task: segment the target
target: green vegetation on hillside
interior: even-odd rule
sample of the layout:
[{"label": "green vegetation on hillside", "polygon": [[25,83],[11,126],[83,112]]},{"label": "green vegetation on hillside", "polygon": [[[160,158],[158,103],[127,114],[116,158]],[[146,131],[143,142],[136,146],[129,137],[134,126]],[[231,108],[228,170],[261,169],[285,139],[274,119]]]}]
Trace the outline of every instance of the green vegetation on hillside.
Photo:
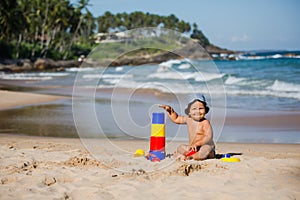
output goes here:
[{"label": "green vegetation on hillside", "polygon": [[[209,45],[209,41],[199,29],[196,23],[192,26],[188,23],[178,19],[175,15],[163,16],[139,12],[113,14],[107,11],[103,16],[94,17],[89,10],[89,0],[79,0],[75,5],[71,4],[69,0],[2,0],[0,3],[0,58],[8,58],[12,59],[21,58],[35,58],[39,57],[46,58],[51,58],[56,60],[63,59],[74,59],[83,54],[86,55],[96,46],[94,36],[95,32],[101,32],[106,33],[118,31],[124,31],[136,28],[147,27],[160,27],[175,30],[181,33],[190,34],[192,38],[199,40],[200,44],[203,46]],[[118,48],[111,44],[107,48]]]},{"label": "green vegetation on hillside", "polygon": [[[89,55],[90,58],[97,60],[105,59],[109,60],[114,59],[126,52],[127,56],[133,55],[136,56],[143,56],[151,54],[152,55],[161,53],[165,51],[172,50],[182,47],[186,43],[189,41],[185,38],[181,38],[181,41],[177,41],[173,38],[180,38],[180,36],[176,35],[172,37],[170,34],[171,31],[168,31],[169,29],[165,30],[162,30],[157,37],[149,37],[149,33],[140,33],[138,37],[136,34],[139,31],[134,31],[137,38],[133,40],[128,40],[123,42],[117,43],[113,42],[107,43],[103,43],[98,47],[96,51]],[[130,53],[128,52],[133,51]]]}]

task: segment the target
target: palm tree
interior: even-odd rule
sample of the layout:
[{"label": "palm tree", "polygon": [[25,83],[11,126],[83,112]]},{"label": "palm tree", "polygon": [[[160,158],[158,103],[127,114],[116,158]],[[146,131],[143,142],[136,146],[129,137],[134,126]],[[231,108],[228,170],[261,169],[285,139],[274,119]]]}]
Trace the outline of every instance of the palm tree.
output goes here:
[{"label": "palm tree", "polygon": [[205,47],[210,44],[209,40],[205,37],[201,30],[198,30],[198,27],[196,23],[193,23],[193,31],[190,37],[194,39],[195,39],[199,40],[200,46],[201,44],[204,48]]},{"label": "palm tree", "polygon": [[167,17],[165,19],[163,23],[164,23],[164,27],[167,28],[172,29],[176,29],[177,25],[177,24],[179,20],[174,14],[172,14]]},{"label": "palm tree", "polygon": [[19,58],[19,49],[22,39],[22,30],[25,28],[26,24],[25,18],[23,17],[22,12],[18,4],[17,0],[4,0],[0,1],[0,24],[1,28],[0,33],[0,42],[1,40],[6,44],[13,42],[11,41],[16,42],[16,52],[15,57]]},{"label": "palm tree", "polygon": [[69,19],[71,18],[71,14],[73,14],[69,11],[72,10],[68,0],[58,0],[58,2],[55,2],[54,6],[51,13],[49,17],[52,23],[49,24],[51,24],[51,28],[48,34],[51,37],[52,41],[52,47],[60,52],[64,51],[63,50],[62,43],[61,36],[63,32],[66,32],[69,27]]},{"label": "palm tree", "polygon": [[74,13],[77,14],[80,16],[75,30],[74,32],[71,40],[70,43],[66,49],[64,56],[64,60],[68,56],[69,50],[73,44],[75,40],[80,29],[80,28],[85,16],[84,15],[82,12],[83,9],[86,13],[86,15],[92,15],[88,9],[87,7],[89,6],[89,0],[79,0],[79,5]]},{"label": "palm tree", "polygon": [[24,19],[22,16],[21,10],[19,8],[17,2],[17,0],[1,0],[0,3],[0,27],[1,25],[0,34],[0,39],[8,42],[9,41],[16,36],[18,36],[21,31],[23,27]]},{"label": "palm tree", "polygon": [[104,13],[104,15],[97,18],[98,24],[98,32],[107,32],[107,33],[109,32],[109,28],[114,28],[114,24],[115,18],[113,14],[108,11]]}]

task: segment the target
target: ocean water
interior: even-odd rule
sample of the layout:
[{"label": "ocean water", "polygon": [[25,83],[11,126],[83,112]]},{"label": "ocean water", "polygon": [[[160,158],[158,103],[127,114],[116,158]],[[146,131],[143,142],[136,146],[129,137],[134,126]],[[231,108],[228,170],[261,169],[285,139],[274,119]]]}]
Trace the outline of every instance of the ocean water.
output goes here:
[{"label": "ocean water", "polygon": [[114,88],[146,89],[166,94],[184,95],[191,93],[202,93],[206,96],[208,100],[217,96],[226,96],[226,107],[231,108],[239,108],[248,109],[251,104],[251,109],[258,110],[300,110],[300,58],[299,53],[292,57],[285,57],[277,52],[261,53],[240,56],[238,60],[234,61],[224,60],[211,61],[189,60],[172,60],[159,64],[136,66],[126,66],[103,68],[73,68],[69,69],[65,72],[19,73],[0,73],[0,80],[3,85],[15,85],[22,89],[31,88],[45,93],[64,94],[71,95],[74,84],[80,86],[88,87],[96,89]]},{"label": "ocean water", "polygon": [[[89,68],[71,68],[64,72],[34,73],[0,73],[0,86],[5,89],[20,90],[41,93],[74,96],[73,100],[65,100],[43,105],[0,111],[1,121],[1,133],[14,132],[31,135],[37,134],[35,127],[39,127],[39,134],[50,136],[69,137],[78,136],[98,137],[100,132],[101,137],[120,138],[130,138],[147,139],[151,112],[163,112],[157,108],[157,104],[170,104],[180,113],[184,110],[186,103],[186,96],[195,93],[201,93],[205,95],[210,107],[219,111],[214,114],[212,109],[212,114],[216,121],[226,118],[226,109],[235,109],[257,111],[273,111],[300,112],[300,52],[256,52],[238,56],[236,60],[218,60],[212,61],[190,60],[171,60],[163,63],[138,66],[122,66],[105,68],[101,67]],[[186,137],[185,128],[175,126],[167,121],[167,128],[173,133],[168,136],[179,140]],[[239,137],[233,141],[243,142],[256,142],[260,139]],[[223,121],[220,126],[217,130],[217,139],[222,138],[223,141],[229,141],[221,137]],[[290,143],[298,130],[294,131],[287,142],[284,138],[278,141]],[[296,136],[299,143],[299,136]],[[48,130],[43,130],[48,126]]]}]

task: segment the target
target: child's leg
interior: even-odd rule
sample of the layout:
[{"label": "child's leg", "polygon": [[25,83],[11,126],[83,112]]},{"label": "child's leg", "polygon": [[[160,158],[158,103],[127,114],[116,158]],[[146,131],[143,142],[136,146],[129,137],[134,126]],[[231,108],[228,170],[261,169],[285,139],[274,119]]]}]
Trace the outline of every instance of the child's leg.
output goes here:
[{"label": "child's leg", "polygon": [[187,155],[186,154],[189,150],[189,145],[182,144],[177,148],[177,152],[183,155]]},{"label": "child's leg", "polygon": [[174,158],[177,159],[184,160],[186,159],[186,155],[185,157],[187,151],[189,150],[189,146],[184,144],[182,144],[176,149],[178,150],[174,152]]},{"label": "child's leg", "polygon": [[204,145],[202,146],[201,146],[199,151],[193,155],[193,159],[198,160],[203,160],[209,158],[213,158],[215,157],[215,153],[213,148],[209,145]]}]

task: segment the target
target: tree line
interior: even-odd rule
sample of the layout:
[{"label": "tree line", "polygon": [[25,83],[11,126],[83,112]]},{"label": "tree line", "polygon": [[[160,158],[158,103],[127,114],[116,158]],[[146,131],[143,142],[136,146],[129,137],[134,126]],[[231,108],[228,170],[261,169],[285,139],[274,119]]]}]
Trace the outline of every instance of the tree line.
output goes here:
[{"label": "tree line", "polygon": [[191,38],[198,39],[201,45],[205,47],[209,42],[195,22],[192,26],[187,22],[178,19],[175,15],[163,16],[147,13],[137,11],[132,13],[121,13],[113,14],[109,11],[105,12],[103,16],[94,17],[89,9],[90,5],[88,0],[79,0],[74,5],[68,0],[0,0],[0,58],[35,58],[39,57],[56,59],[72,59],[76,58],[82,54],[87,54],[95,47],[94,36],[95,32],[107,33],[117,31],[124,31],[136,28],[145,27],[160,27],[172,29],[182,33],[190,34]]}]

